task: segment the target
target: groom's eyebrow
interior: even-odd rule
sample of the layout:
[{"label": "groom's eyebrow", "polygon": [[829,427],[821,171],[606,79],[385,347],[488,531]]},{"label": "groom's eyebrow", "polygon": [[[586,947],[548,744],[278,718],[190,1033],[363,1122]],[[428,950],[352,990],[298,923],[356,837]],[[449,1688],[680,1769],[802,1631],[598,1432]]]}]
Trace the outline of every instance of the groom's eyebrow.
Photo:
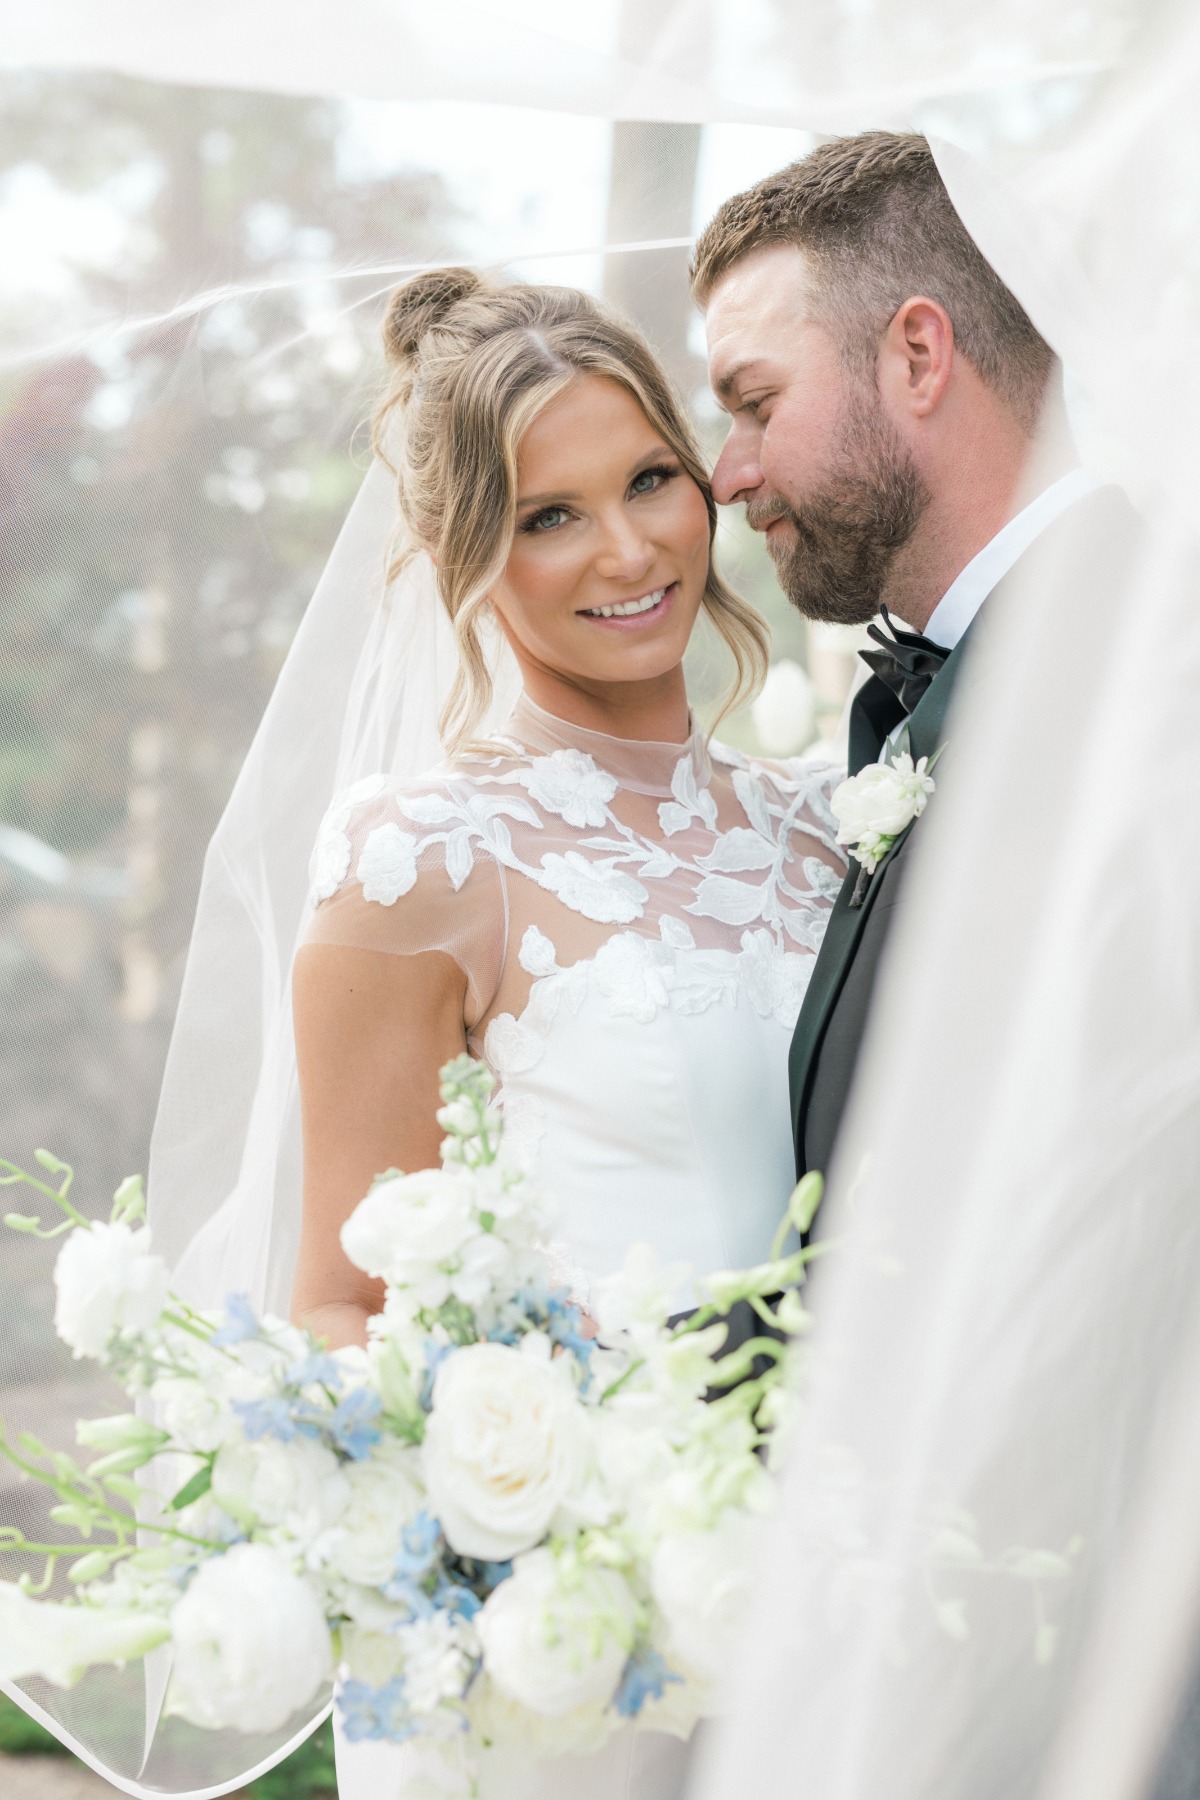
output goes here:
[{"label": "groom's eyebrow", "polygon": [[748,357],[734,364],[732,368],[720,377],[715,386],[715,392],[719,400],[726,400],[733,393],[742,374],[759,359],[754,357]]}]

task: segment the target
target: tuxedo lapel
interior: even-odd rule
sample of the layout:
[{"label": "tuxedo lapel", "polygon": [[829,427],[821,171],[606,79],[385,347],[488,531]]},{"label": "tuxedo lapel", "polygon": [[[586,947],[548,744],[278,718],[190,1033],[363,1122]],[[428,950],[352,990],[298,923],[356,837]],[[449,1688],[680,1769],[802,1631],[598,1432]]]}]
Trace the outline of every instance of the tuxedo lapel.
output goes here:
[{"label": "tuxedo lapel", "polygon": [[[858,946],[887,865],[908,839],[906,830],[878,863],[861,904],[856,907],[850,903],[860,866],[853,860],[831,914],[795,1029],[789,1055],[789,1077],[798,1165],[802,1162],[802,1127],[815,1061],[829,1019]],[[852,774],[876,760],[887,737],[905,715],[893,693],[875,677],[856,696],[850,724],[849,768]],[[940,744],[955,684],[974,628],[974,621],[932,682],[908,721],[910,752],[914,760],[932,755]]]}]

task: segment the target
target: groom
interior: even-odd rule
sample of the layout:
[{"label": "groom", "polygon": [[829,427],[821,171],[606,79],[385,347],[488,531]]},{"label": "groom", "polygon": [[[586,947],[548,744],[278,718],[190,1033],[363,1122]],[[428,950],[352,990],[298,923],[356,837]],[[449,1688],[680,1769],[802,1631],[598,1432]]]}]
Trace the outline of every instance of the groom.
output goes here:
[{"label": "groom", "polygon": [[[731,423],[712,481],[719,503],[745,503],[749,525],[762,532],[788,598],[809,620],[871,625],[874,648],[862,655],[874,673],[856,695],[850,713],[849,772],[904,754],[932,758],[943,744],[955,688],[985,614],[1004,605],[1004,584],[1052,549],[1055,534],[1080,523],[1111,541],[1118,559],[1133,516],[1123,496],[1079,469],[1064,416],[1059,364],[1016,299],[984,260],[953,209],[925,138],[871,131],[831,142],[725,203],[697,241],[692,290],[706,317],[711,384]],[[854,861],[833,911],[793,1038],[790,1067],[797,1173],[829,1166],[917,823],[900,834],[872,874]]]}]

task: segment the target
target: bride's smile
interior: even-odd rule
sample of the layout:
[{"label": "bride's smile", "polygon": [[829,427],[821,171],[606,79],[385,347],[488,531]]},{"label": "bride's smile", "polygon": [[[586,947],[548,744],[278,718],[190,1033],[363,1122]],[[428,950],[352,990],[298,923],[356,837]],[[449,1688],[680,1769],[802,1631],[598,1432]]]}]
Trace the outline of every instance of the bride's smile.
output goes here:
[{"label": "bride's smile", "polygon": [[515,529],[502,580],[492,589],[491,602],[530,685],[545,681],[592,684],[680,681],[679,725],[686,721],[679,667],[701,605],[709,567],[709,520],[705,496],[629,390],[599,374],[580,373],[542,410],[524,433],[518,449]]}]

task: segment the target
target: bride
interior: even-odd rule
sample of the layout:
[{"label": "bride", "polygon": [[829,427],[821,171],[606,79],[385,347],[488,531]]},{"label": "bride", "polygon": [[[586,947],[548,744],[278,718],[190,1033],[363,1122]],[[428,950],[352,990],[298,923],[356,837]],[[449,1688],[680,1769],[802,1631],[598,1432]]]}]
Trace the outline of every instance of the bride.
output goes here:
[{"label": "bride", "polygon": [[[405,534],[396,569],[430,558],[457,649],[457,672],[441,725],[449,760],[417,780],[362,779],[330,807],[313,858],[313,917],[294,962],[293,1005],[303,1127],[303,1218],[292,1313],[336,1346],[363,1342],[382,1293],[343,1256],[338,1231],[377,1171],[438,1163],[438,1069],[467,1048],[496,1074],[508,1137],[562,1207],[560,1238],[546,1254],[586,1308],[589,1280],[615,1269],[637,1239],[700,1272],[762,1260],[793,1180],[787,1084],[787,1045],[844,865],[827,802],[833,770],[752,761],[711,741],[689,713],[682,658],[701,610],[725,639],[738,669],[732,705],[761,677],[767,645],[761,620],[721,582],[711,558],[716,512],[698,449],[667,379],[638,333],[580,292],[520,285],[489,287],[465,269],[422,274],[394,295],[384,333],[393,379],[375,426],[378,450],[395,472]],[[577,1800],[667,1800],[683,1783],[687,1749],[670,1737],[626,1728],[599,1756],[545,1767],[545,1793],[566,1784]],[[370,1800],[418,1769],[415,1752],[339,1742],[341,1800]],[[503,727],[481,742],[499,632],[517,662],[522,692]]]}]

